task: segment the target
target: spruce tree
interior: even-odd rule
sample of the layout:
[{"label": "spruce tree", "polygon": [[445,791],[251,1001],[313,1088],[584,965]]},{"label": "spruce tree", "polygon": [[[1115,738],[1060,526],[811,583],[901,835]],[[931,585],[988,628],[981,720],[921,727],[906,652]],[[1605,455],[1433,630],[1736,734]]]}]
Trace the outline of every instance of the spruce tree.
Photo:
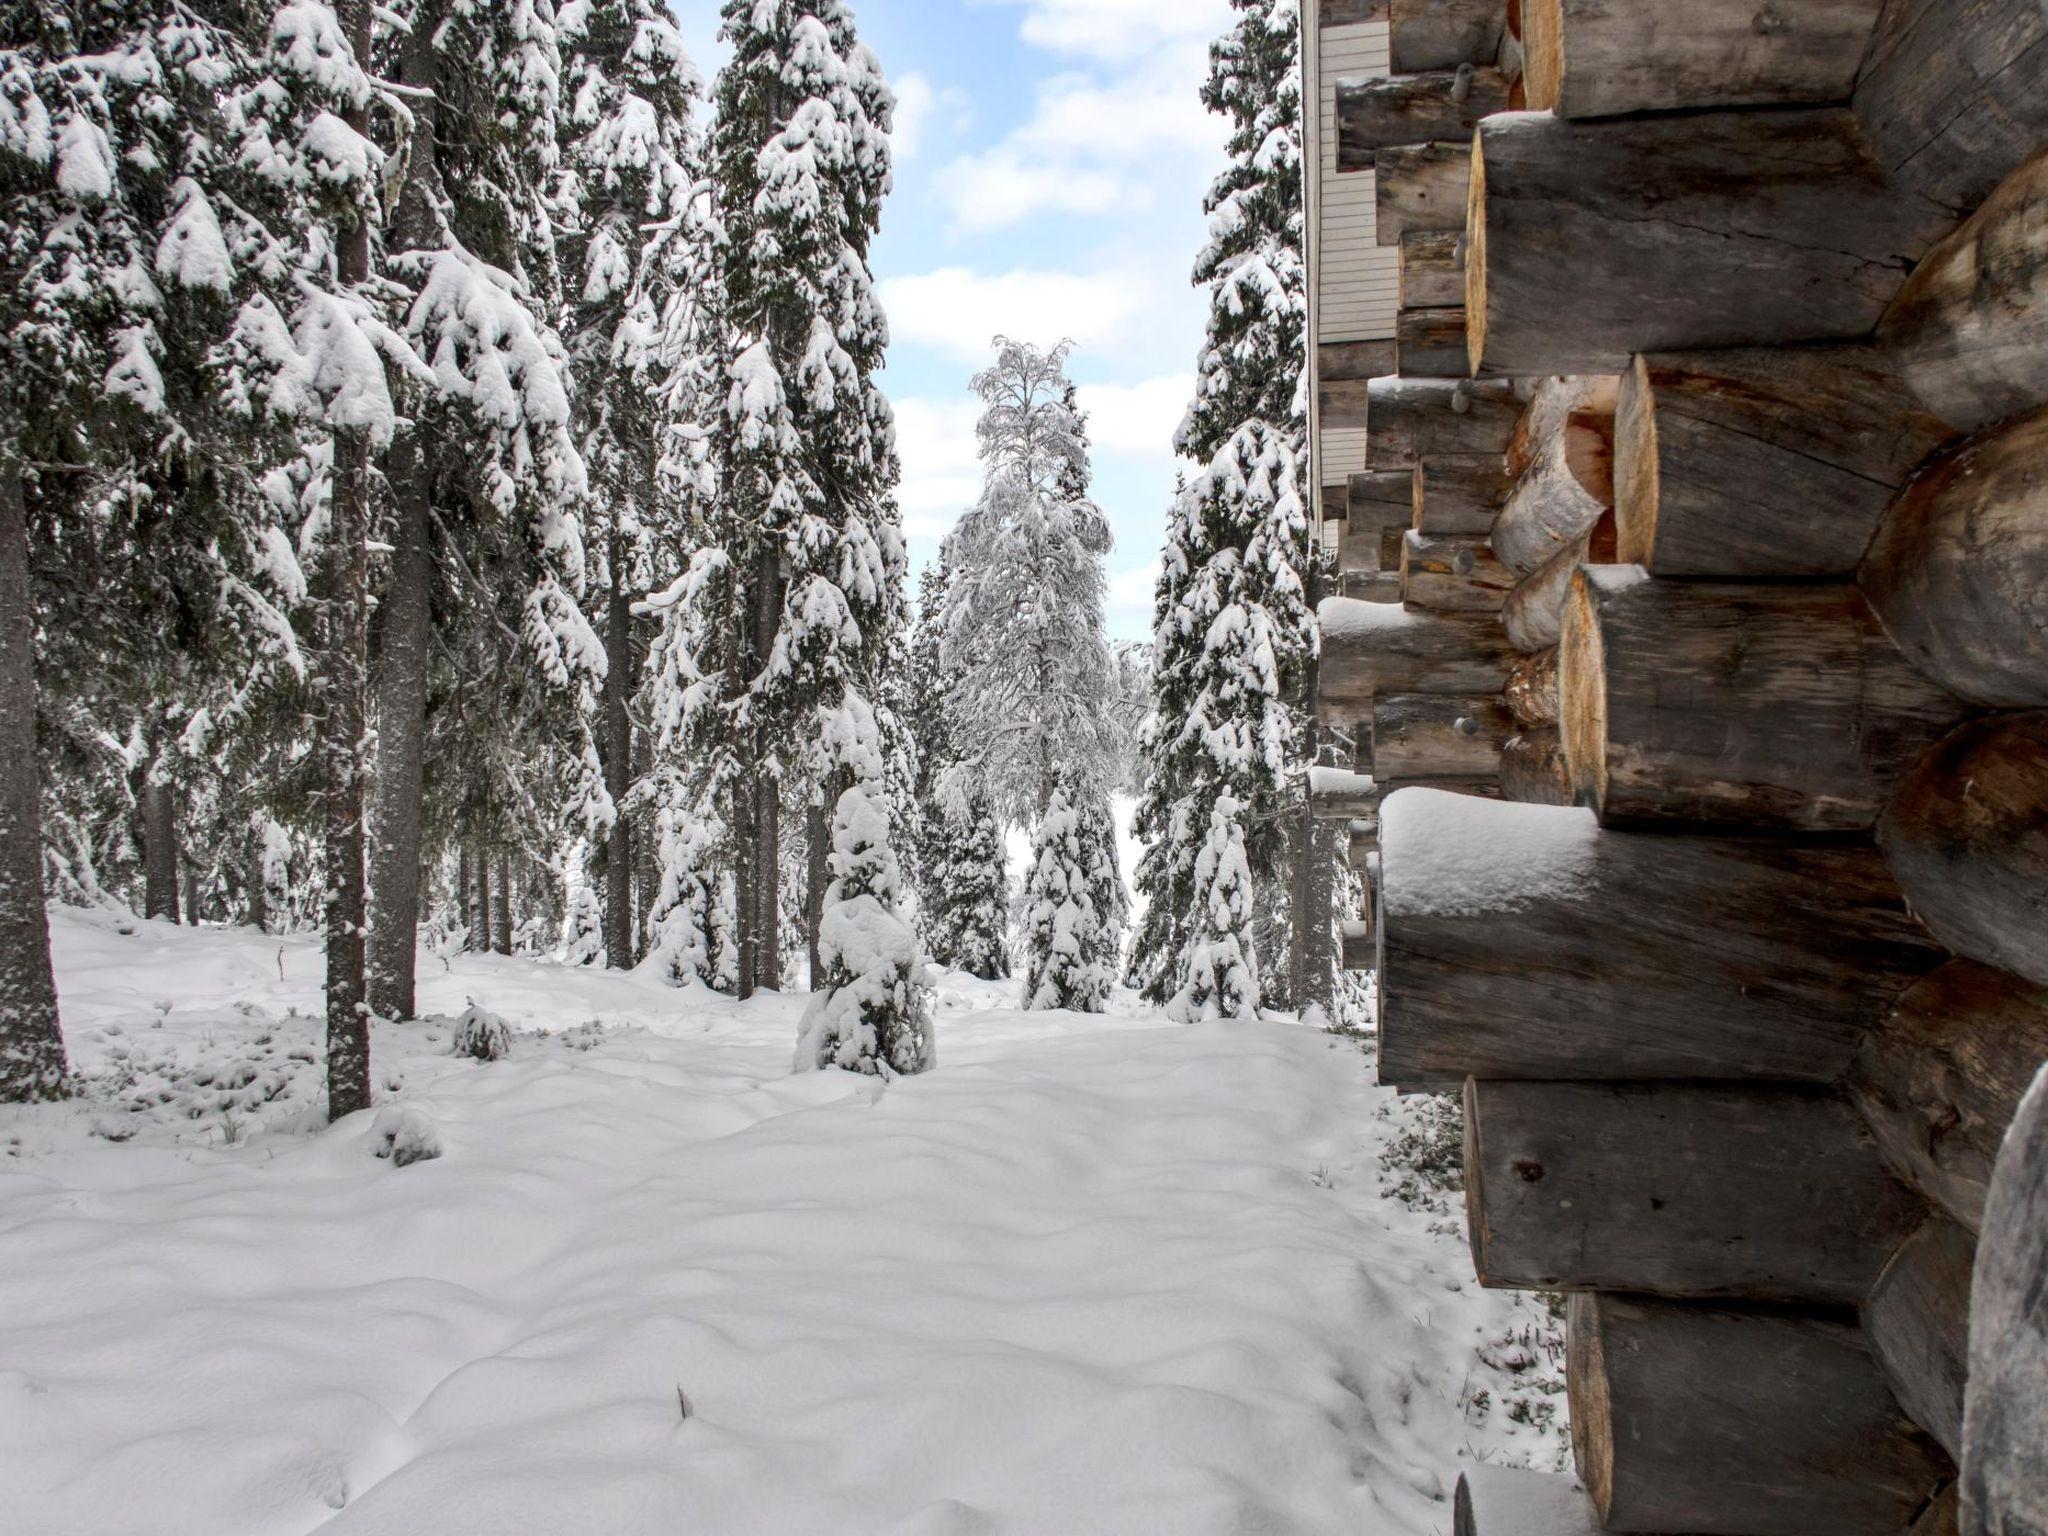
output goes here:
[{"label": "spruce tree", "polygon": [[[1335,858],[1330,839],[1298,836],[1306,815],[1302,764],[1313,749],[1313,701],[1306,690],[1315,643],[1310,591],[1317,560],[1306,513],[1306,419],[1302,387],[1306,310],[1297,10],[1290,0],[1233,0],[1238,24],[1213,47],[1203,101],[1231,120],[1230,163],[1209,192],[1210,241],[1195,265],[1195,281],[1211,293],[1209,331],[1199,359],[1197,393],[1177,438],[1182,453],[1203,467],[1172,505],[1155,604],[1152,714],[1143,735],[1144,783],[1136,827],[1148,846],[1137,875],[1147,906],[1134,950],[1133,978],[1149,1001],[1164,1003],[1182,993],[1198,948],[1215,954],[1219,917],[1241,912],[1245,926],[1230,942],[1251,963],[1254,910],[1280,911],[1291,882],[1288,859]],[[1202,870],[1228,864],[1240,844],[1261,900],[1218,906],[1210,901]],[[1305,1001],[1327,1000],[1335,984],[1335,956],[1323,954],[1320,975],[1304,978]],[[1292,914],[1303,936],[1328,919]],[[1235,826],[1220,827],[1216,811],[1228,803]]]},{"label": "spruce tree", "polygon": [[1031,865],[1025,880],[1023,921],[1027,961],[1022,1003],[1026,1009],[1103,1010],[1114,982],[1113,956],[1105,952],[1104,934],[1111,925],[1110,915],[1098,909],[1100,846],[1083,830],[1089,818],[1062,787],[1054,789],[1034,835]]},{"label": "spruce tree", "polygon": [[1193,872],[1197,904],[1192,915],[1192,934],[1177,991],[1168,1004],[1169,1017],[1185,1023],[1257,1018],[1261,1001],[1256,958],[1248,939],[1253,923],[1254,887],[1246,853],[1240,806],[1227,794],[1217,799]]}]

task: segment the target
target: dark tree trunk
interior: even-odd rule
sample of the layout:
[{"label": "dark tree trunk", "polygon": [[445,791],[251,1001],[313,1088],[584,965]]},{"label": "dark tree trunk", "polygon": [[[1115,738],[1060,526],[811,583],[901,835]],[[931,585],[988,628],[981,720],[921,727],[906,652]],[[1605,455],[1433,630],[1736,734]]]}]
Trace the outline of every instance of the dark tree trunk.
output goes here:
[{"label": "dark tree trunk", "polygon": [[752,997],[758,985],[760,940],[755,885],[757,864],[753,849],[756,836],[754,817],[755,795],[753,785],[742,778],[731,790],[731,822],[737,853],[735,864],[735,920],[738,929],[736,991],[741,1001]]},{"label": "dark tree trunk", "polygon": [[137,776],[138,823],[141,835],[145,893],[145,916],[149,919],[164,919],[175,925],[181,921],[178,854],[176,838],[175,794],[173,788],[156,777],[153,763],[145,763]]},{"label": "dark tree trunk", "polygon": [[463,928],[474,950],[475,920],[475,904],[472,883],[472,862],[468,845],[464,843],[459,847],[456,898]]},{"label": "dark tree trunk", "polygon": [[[1305,790],[1294,820],[1292,901],[1293,907],[1289,949],[1290,993],[1298,1009],[1321,1008],[1326,1016],[1334,1014],[1337,956],[1334,952],[1335,863],[1342,854],[1344,830],[1321,825],[1313,799]],[[1319,717],[1320,665],[1312,654],[1306,669],[1302,702],[1307,761],[1335,766],[1335,753],[1323,740]],[[1306,580],[1308,604],[1312,612],[1324,592],[1323,573],[1312,556]]]},{"label": "dark tree trunk", "polygon": [[[369,441],[364,431],[347,429],[334,435],[326,601],[317,664],[325,695],[320,737],[324,796],[327,1072],[331,1121],[368,1107],[371,1101],[370,1051],[365,984],[366,892],[362,745],[366,696],[367,546],[371,484]],[[339,233],[337,273],[344,290],[361,285],[370,277],[370,228],[361,218]],[[372,7],[368,0],[342,0],[341,26],[359,60],[370,58]],[[351,127],[368,133],[368,102],[348,114]]]},{"label": "dark tree trunk", "polygon": [[623,550],[614,530],[609,554],[610,576],[606,631],[607,673],[604,691],[601,745],[606,788],[616,811],[607,846],[603,932],[607,966],[616,969],[630,969],[635,962],[633,894],[632,830],[624,804],[632,783],[634,733],[630,707],[634,678],[631,599],[622,573]]},{"label": "dark tree trunk", "polygon": [[477,953],[487,953],[493,948],[493,927],[489,854],[487,846],[480,843],[475,861],[476,893],[475,919],[473,933],[473,947]]},{"label": "dark tree trunk", "polygon": [[382,604],[383,631],[377,687],[378,732],[371,852],[373,915],[368,956],[370,1008],[386,1020],[414,1018],[421,853],[425,722],[431,630],[431,482],[415,446],[405,446],[398,452],[392,475],[398,506],[390,579]]},{"label": "dark tree trunk", "polygon": [[498,877],[496,949],[499,954],[510,956],[514,951],[514,926],[510,853],[501,851],[497,859]]},{"label": "dark tree trunk", "polygon": [[[660,872],[656,854],[657,838],[649,827],[636,826],[628,848],[632,866],[638,918],[635,924],[634,955],[636,963],[646,958],[649,945],[647,915],[652,911],[659,892]],[[636,780],[644,779],[652,770],[653,762],[650,732],[639,731],[634,733],[633,772]]]},{"label": "dark tree trunk", "polygon": [[830,820],[825,807],[829,786],[821,786],[807,806],[806,823],[807,855],[806,924],[811,988],[817,990],[822,987],[823,968],[820,950],[820,930],[829,878]]},{"label": "dark tree trunk", "polygon": [[[780,807],[777,781],[767,769],[765,743],[757,739],[752,798],[753,823],[750,850],[753,862],[751,881],[755,937],[753,987],[764,990],[780,990]],[[779,630],[782,602],[780,556],[775,549],[765,549],[758,558],[754,594],[754,676],[765,668]]]},{"label": "dark tree trunk", "polygon": [[25,511],[18,465],[8,448],[0,447],[0,1101],[15,1102],[56,1098],[64,1093],[68,1069],[59,1023],[43,888],[38,761],[36,752],[33,623]]}]

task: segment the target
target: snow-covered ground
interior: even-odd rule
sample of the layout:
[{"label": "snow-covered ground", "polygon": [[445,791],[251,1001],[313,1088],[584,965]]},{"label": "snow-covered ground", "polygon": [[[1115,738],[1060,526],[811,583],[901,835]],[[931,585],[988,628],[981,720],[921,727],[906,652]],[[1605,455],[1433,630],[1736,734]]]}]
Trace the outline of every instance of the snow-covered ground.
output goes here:
[{"label": "snow-covered ground", "polygon": [[1375,1086],[1357,1042],[1289,1024],[1179,1028],[1150,1018],[1018,1013],[1008,988],[947,979],[934,1073],[894,1083],[788,1070],[801,998],[733,1002],[628,977],[485,956],[431,962],[422,1006],[453,1014],[473,999],[519,1031],[506,1061],[454,1059],[446,1020],[377,1031],[379,1092],[441,1156],[401,1167],[373,1155],[395,1112],[373,1110],[327,1130],[317,1124],[317,943],[65,913],[55,923],[70,1047],[91,1095],[72,1104],[0,1113],[0,1528],[28,1536],[267,1536],[271,1533],[414,1536],[1030,1536],[1449,1532],[1449,1489],[1466,1458],[1556,1467],[1563,1443],[1554,1322],[1540,1301],[1477,1290],[1454,1211],[1382,1162],[1388,1142],[1428,1130]]}]

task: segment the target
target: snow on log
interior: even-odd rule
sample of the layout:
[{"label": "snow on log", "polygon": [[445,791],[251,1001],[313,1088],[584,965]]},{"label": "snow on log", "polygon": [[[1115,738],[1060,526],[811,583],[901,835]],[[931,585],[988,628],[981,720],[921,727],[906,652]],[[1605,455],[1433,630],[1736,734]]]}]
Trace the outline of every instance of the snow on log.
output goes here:
[{"label": "snow on log", "polygon": [[1461,379],[1466,375],[1465,326],[1463,308],[1428,308],[1396,311],[1396,372],[1403,378]]},{"label": "snow on log", "polygon": [[1515,579],[1496,559],[1484,538],[1462,537],[1452,538],[1429,536],[1411,529],[1402,540],[1400,575],[1402,600],[1416,607],[1442,611],[1498,613]]},{"label": "snow on log", "polygon": [[1517,432],[1528,458],[1525,466],[1517,468],[1518,455],[1512,448],[1508,458],[1509,470],[1519,475],[1493,531],[1496,553],[1509,568],[1526,576],[1594,528],[1614,506],[1614,408],[1554,409],[1556,398],[1564,390],[1551,390],[1547,399],[1541,391],[1529,414],[1536,422]]},{"label": "snow on log", "polygon": [[1484,1464],[1470,1467],[1460,1473],[1454,1495],[1454,1536],[1601,1536],[1596,1512],[1588,1493],[1572,1477]]},{"label": "snow on log", "polygon": [[1502,610],[1502,624],[1515,650],[1528,654],[1559,646],[1565,609],[1571,595],[1575,574],[1589,561],[1604,562],[1612,559],[1612,524],[1610,520],[1597,524],[1566,547],[1561,548],[1515,586]]},{"label": "snow on log", "polygon": [[1499,50],[1507,7],[1506,0],[1391,0],[1388,8],[1390,72],[1398,75],[1494,62]]},{"label": "snow on log", "polygon": [[1498,695],[1399,694],[1376,697],[1371,706],[1373,775],[1387,791],[1412,784],[1445,782],[1459,787],[1496,784],[1502,746],[1515,727]]},{"label": "snow on log", "polygon": [[2048,1059],[2048,989],[1972,960],[1953,960],[1905,991],[1886,1022],[1861,1044],[1848,1080],[1848,1090],[1894,1169],[1951,1218],[1973,1233],[1979,1230],[1995,1158],[2025,1092]]},{"label": "snow on log", "polygon": [[1954,225],[1951,213],[1889,185],[1865,148],[1849,112],[1824,110],[1738,112],[1580,124],[1526,111],[1489,118],[1475,132],[1470,166],[1465,270],[1469,364],[1475,375],[1619,374],[1636,352],[1857,337],[1870,332],[1914,262]]},{"label": "snow on log", "polygon": [[1681,7],[1652,0],[1522,0],[1525,92],[1528,107],[1572,118],[1618,116],[1637,112],[1736,106],[1789,106],[1848,102],[1883,0],[1805,0],[1797,4],[1759,6],[1756,0],[1687,0]]},{"label": "snow on log", "polygon": [[1965,715],[1967,707],[1928,681],[1900,654],[1855,586],[1841,585],[1698,583],[1647,580],[1638,566],[1593,566],[1580,572],[1565,608],[1559,672],[1565,748],[1577,797],[1610,824],[1677,821],[1813,831],[1869,830],[1908,770]]},{"label": "snow on log", "polygon": [[1893,505],[1860,569],[1858,579],[1894,640],[1931,678],[1972,703],[2018,709],[2048,705],[2048,480],[2039,471],[2048,450],[2048,410],[2042,410],[1983,432],[1914,478]]},{"label": "snow on log", "polygon": [[1552,726],[1558,724],[1560,711],[1558,651],[1554,648],[1517,659],[1509,675],[1504,697],[1516,721],[1525,728]]},{"label": "snow on log", "polygon": [[1407,231],[1462,231],[1465,225],[1471,157],[1468,145],[1431,143],[1390,148],[1376,155],[1375,186],[1376,244],[1396,246]]},{"label": "snow on log", "polygon": [[1962,226],[1928,253],[1895,297],[1877,332],[1903,377],[1931,411],[1966,432],[2048,402],[2048,151],[2043,151],[2013,172]]},{"label": "snow on log", "polygon": [[1372,775],[1319,764],[1309,769],[1309,796],[1314,815],[1320,819],[1349,821],[1362,818],[1376,818],[1383,794]]},{"label": "snow on log", "polygon": [[2048,1294],[2048,1071],[2044,1071],[2024,1100],[2000,1154],[1989,1194],[1975,1272],[1961,1480],[1961,1529],[1965,1536],[2022,1536],[2048,1530],[2048,1308],[2042,1301]]},{"label": "snow on log", "polygon": [[1972,1272],[1976,1249],[1976,1239],[1955,1224],[1939,1216],[1931,1217],[1896,1250],[1863,1306],[1863,1325],[1874,1354],[1899,1401],[1910,1417],[1957,1459],[1961,1456]]},{"label": "snow on log", "polygon": [[1999,181],[2048,138],[2048,14],[2037,0],[1890,0],[1872,42],[1852,104],[1879,161],[1900,185],[1966,213],[1983,201]]},{"label": "snow on log", "polygon": [[1400,239],[1398,306],[1402,309],[1463,308],[1464,292],[1461,245],[1462,231],[1408,231]]},{"label": "snow on log", "polygon": [[1504,799],[1529,804],[1567,807],[1573,803],[1573,791],[1558,729],[1554,726],[1538,726],[1521,730],[1503,745],[1499,773],[1500,793]]},{"label": "snow on log", "polygon": [[1464,144],[1478,120],[1508,108],[1509,84],[1497,68],[1465,64],[1454,69],[1337,80],[1334,87],[1338,125],[1338,170],[1372,170],[1378,152],[1389,148],[1433,142]]},{"label": "snow on log", "polygon": [[1380,963],[1381,1079],[1406,1089],[1455,1088],[1467,1075],[1485,1079],[1740,1079],[1835,1083],[1898,993],[1942,958],[1909,914],[1875,849],[1839,840],[1758,839],[1601,831],[1591,810],[1475,800],[1410,788],[1389,796],[1381,809],[1384,913]]},{"label": "snow on log", "polygon": [[1567,1374],[1574,1456],[1607,1531],[1686,1532],[1702,1536],[1896,1536],[1934,1496],[1951,1469],[1938,1446],[1908,1421],[1878,1370],[1860,1330],[1846,1322],[1773,1310],[1582,1293],[1571,1298],[1567,1316]]},{"label": "snow on log", "polygon": [[1914,911],[1936,937],[1958,954],[2006,969],[2038,984],[2048,985],[2048,711],[1990,716],[1961,726],[1927,753],[1904,780],[1878,825],[1878,844]]},{"label": "snow on log", "polygon": [[1483,538],[1489,534],[1511,487],[1503,459],[1493,456],[1481,459],[1430,458],[1417,465],[1412,475],[1411,527],[1429,536],[1471,536]]},{"label": "snow on log", "polygon": [[1512,656],[1493,616],[1437,613],[1335,597],[1317,607],[1323,647],[1318,681],[1325,706],[1349,706],[1354,714],[1380,694],[1427,693],[1473,695],[1499,692]]},{"label": "snow on log", "polygon": [[1867,346],[1820,345],[1639,355],[1623,378],[1613,446],[1619,558],[1664,577],[1845,577],[1854,573],[1897,490],[1923,461],[1954,434],[1920,406],[1879,352]]},{"label": "snow on log", "polygon": [[1424,462],[1501,457],[1506,451],[1524,410],[1510,380],[1474,381],[1423,380],[1386,377],[1372,380],[1369,387],[1367,465],[1369,470],[1408,470]]},{"label": "snow on log", "polygon": [[1895,1251],[1921,1225],[1926,1207],[1888,1169],[1852,1106],[1833,1093],[1793,1087],[1670,1083],[1494,1082],[1466,1081],[1464,1163],[1468,1233],[1478,1278],[1484,1286],[1543,1291],[1609,1290],[1668,1296],[1860,1304],[1869,1294]]}]

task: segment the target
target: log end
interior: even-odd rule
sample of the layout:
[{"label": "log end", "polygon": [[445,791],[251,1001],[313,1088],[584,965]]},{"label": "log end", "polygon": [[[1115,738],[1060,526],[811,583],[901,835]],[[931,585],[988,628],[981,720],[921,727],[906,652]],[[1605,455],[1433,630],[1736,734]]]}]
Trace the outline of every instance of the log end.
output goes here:
[{"label": "log end", "polygon": [[1564,66],[1562,0],[1521,0],[1523,65],[1521,81],[1527,108],[1533,111],[1553,111],[1561,97]]},{"label": "log end", "polygon": [[1652,568],[1661,485],[1654,394],[1644,357],[1637,355],[1623,378],[1616,409],[1614,441],[1615,506],[1617,526],[1617,558],[1624,563],[1637,563]]},{"label": "log end", "polygon": [[1464,266],[1466,346],[1469,376],[1479,377],[1485,353],[1487,302],[1486,285],[1485,170],[1483,129],[1475,129],[1472,140],[1470,176],[1467,189]]},{"label": "log end", "polygon": [[1567,1315],[1567,1397],[1576,1472],[1590,1494],[1603,1527],[1611,1510],[1613,1490],[1613,1449],[1612,1410],[1607,1391],[1608,1376],[1600,1327],[1599,1298],[1595,1293],[1577,1293],[1569,1299]]},{"label": "log end", "polygon": [[1601,632],[1596,577],[1583,568],[1574,575],[1562,618],[1558,659],[1559,726],[1572,802],[1600,811],[1608,788],[1606,753],[1608,727],[1604,638]]}]

